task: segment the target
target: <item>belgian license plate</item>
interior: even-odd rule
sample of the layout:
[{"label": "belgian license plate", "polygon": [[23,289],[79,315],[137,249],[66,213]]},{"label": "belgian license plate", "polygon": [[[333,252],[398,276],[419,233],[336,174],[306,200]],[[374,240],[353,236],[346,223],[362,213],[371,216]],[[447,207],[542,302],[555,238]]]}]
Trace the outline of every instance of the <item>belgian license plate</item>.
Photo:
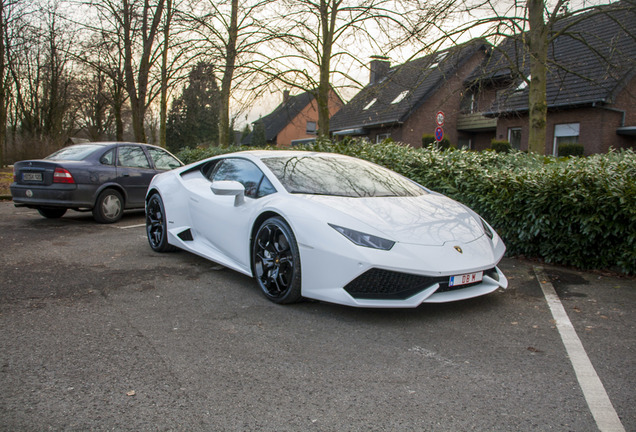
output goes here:
[{"label": "belgian license plate", "polygon": [[451,276],[449,282],[449,287],[464,285],[474,283],[481,282],[483,278],[483,271],[472,273],[454,276]]},{"label": "belgian license plate", "polygon": [[24,181],[37,181],[41,182],[43,178],[42,177],[42,173],[27,173],[29,172],[21,174]]}]

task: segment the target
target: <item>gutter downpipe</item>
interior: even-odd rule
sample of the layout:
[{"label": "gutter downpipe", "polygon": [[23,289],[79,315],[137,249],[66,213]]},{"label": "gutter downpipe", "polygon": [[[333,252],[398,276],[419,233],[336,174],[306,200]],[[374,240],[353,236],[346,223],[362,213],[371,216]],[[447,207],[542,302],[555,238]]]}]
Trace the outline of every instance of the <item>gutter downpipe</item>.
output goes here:
[{"label": "gutter downpipe", "polygon": [[614,108],[599,105],[598,106],[596,102],[593,102],[592,105],[593,108],[597,108],[619,113],[622,115],[620,127],[625,127],[626,113],[626,112],[627,111]]}]

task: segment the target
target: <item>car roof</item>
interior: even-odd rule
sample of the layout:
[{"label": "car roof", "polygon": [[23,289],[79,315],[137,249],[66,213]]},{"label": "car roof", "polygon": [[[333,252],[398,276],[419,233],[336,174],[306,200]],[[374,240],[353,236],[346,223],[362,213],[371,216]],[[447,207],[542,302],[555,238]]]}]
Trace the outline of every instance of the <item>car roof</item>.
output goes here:
[{"label": "car roof", "polygon": [[349,156],[333,153],[309,151],[297,150],[248,150],[239,152],[226,154],[222,156],[241,155],[250,156],[259,159],[265,159],[275,157],[292,157],[303,156],[307,157],[330,156],[347,158]]}]

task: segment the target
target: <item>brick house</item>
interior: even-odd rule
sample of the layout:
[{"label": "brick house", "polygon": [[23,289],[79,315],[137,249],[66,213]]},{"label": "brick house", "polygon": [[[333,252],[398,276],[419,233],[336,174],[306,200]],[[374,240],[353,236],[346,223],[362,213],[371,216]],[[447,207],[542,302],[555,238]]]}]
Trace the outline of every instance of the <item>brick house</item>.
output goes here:
[{"label": "brick house", "polygon": [[[587,17],[561,20],[558,30],[565,30],[551,45],[548,53],[547,98],[548,112],[547,116],[545,154],[558,155],[559,144],[576,143],[583,145],[585,155],[606,152],[611,148],[636,147],[636,9],[625,1],[608,5],[604,13],[591,12]],[[528,113],[528,88],[525,77],[529,77],[528,56],[516,39],[511,38],[501,43],[467,81],[458,126],[461,132],[468,135],[473,148],[479,150],[488,148],[491,139],[508,140],[515,149],[527,150],[529,130]],[[518,67],[511,68],[509,59],[517,59]]]},{"label": "brick house", "polygon": [[[314,140],[317,134],[318,116],[318,108],[316,99],[311,92],[305,92],[292,97],[287,90],[283,94],[283,101],[269,114],[252,123],[253,129],[259,121],[263,123],[267,144],[283,147],[287,147]],[[331,116],[337,112],[344,104],[338,94],[332,90],[329,94],[329,111]],[[246,145],[252,144],[253,131],[243,139],[241,144]]]},{"label": "brick house", "polygon": [[[347,104],[330,119],[330,131],[334,137],[350,136],[363,137],[375,142],[388,138],[417,147],[422,146],[422,135],[433,135],[437,126],[436,115],[440,110],[446,115],[443,130],[445,135],[453,143],[461,142],[464,135],[457,130],[457,122],[464,85],[466,80],[477,66],[483,62],[490,48],[487,42],[481,39],[476,39],[465,44],[435,53],[392,67],[385,58],[374,58],[370,65],[370,82]],[[486,120],[493,124],[494,120]]]}]

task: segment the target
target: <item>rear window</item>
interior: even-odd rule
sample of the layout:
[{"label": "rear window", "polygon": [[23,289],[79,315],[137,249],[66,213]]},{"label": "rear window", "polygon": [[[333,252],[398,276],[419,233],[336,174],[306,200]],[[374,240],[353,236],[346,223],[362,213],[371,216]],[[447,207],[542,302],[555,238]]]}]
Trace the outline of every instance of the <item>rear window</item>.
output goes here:
[{"label": "rear window", "polygon": [[342,156],[325,154],[317,156],[304,156],[263,158],[262,160],[290,193],[325,195],[349,197],[392,197],[419,196],[427,193],[423,188],[399,174],[377,165],[358,159]]},{"label": "rear window", "polygon": [[61,149],[45,158],[45,159],[50,160],[69,160],[76,161],[83,160],[97,150],[104,147],[100,145],[83,144],[81,145],[77,145],[71,146]]}]

